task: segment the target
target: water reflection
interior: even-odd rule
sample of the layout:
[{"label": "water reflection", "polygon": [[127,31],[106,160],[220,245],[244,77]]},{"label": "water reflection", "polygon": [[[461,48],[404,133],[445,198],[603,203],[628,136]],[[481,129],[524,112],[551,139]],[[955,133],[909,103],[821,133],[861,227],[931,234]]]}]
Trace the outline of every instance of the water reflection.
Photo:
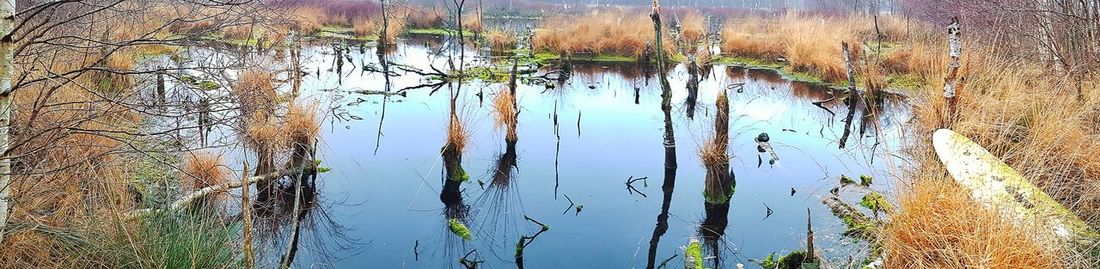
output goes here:
[{"label": "water reflection", "polygon": [[[617,268],[643,264],[638,245],[649,239],[644,264],[654,269],[679,252],[680,244],[660,244],[661,239],[676,241],[693,236],[701,240],[715,265],[791,248],[801,242],[804,216],[792,221],[791,213],[811,206],[817,212],[821,206],[812,196],[823,192],[816,179],[840,173],[870,173],[865,159],[832,146],[840,135],[839,120],[812,103],[832,97],[830,89],[809,84],[785,81],[775,73],[716,65],[710,72],[701,66],[694,83],[682,64],[668,73],[669,89],[648,81],[659,78],[656,68],[576,63],[571,66],[546,66],[519,79],[516,89],[516,114],[523,114],[523,129],[504,124],[494,131],[498,96],[513,90],[500,84],[475,81],[464,83],[465,93],[453,83],[441,83],[438,94],[424,88],[397,90],[407,95],[346,93],[359,88],[382,91],[387,79],[395,90],[438,82],[427,76],[403,70],[430,70],[449,61],[446,56],[431,56],[433,48],[413,42],[387,58],[395,75],[387,78],[370,72],[346,77],[341,86],[335,77],[305,81],[306,89],[338,89],[363,105],[342,107],[349,113],[376,123],[366,124],[346,123],[328,132],[340,146],[327,149],[337,170],[334,181],[343,184],[328,191],[348,192],[369,201],[341,219],[365,231],[358,236],[377,243],[341,265],[368,264],[386,267],[462,266],[456,260],[485,261],[483,266],[514,267],[512,248],[520,237],[536,233],[522,218],[524,213],[553,225],[554,232],[543,234],[534,247],[527,250],[523,262],[529,267],[551,266]],[[745,85],[728,89],[729,111],[729,165],[708,176],[693,147],[714,127],[716,95],[727,85]],[[869,134],[895,132],[897,128],[882,128],[898,117],[896,103],[886,97],[881,112],[854,117]],[[768,132],[784,163],[757,169],[750,159],[757,146],[749,138],[760,132]],[[639,196],[623,191],[622,180],[629,176],[657,178],[662,174],[662,195]],[[469,137],[463,151],[447,150],[455,143],[447,142],[443,146],[422,142],[449,136],[456,125]],[[720,198],[733,185],[729,170],[738,170],[739,193],[727,202],[708,202],[699,190],[708,190]],[[450,231],[450,219],[469,226],[475,239],[468,241]],[[424,231],[441,231],[451,247],[423,239]],[[563,211],[568,200],[585,203],[585,215]],[[584,137],[573,136],[573,117],[583,112]],[[822,103],[823,107],[847,112],[839,99]],[[426,251],[448,249],[448,257],[420,255]],[[356,60],[385,70],[374,56]],[[761,201],[776,211],[764,222]],[[840,245],[835,238],[819,239],[826,249]],[[386,142],[388,150],[377,150],[376,155],[361,153]],[[653,227],[622,223],[654,223],[654,208],[660,208]],[[814,219],[828,230],[840,224]],[[467,170],[485,177],[462,180]],[[693,111],[695,120],[673,110]],[[423,179],[440,172],[442,181]],[[477,106],[481,88],[486,105]],[[656,129],[662,129],[663,136],[648,135]],[[470,106],[454,109],[456,100]],[[737,241],[737,255],[728,250]],[[799,189],[795,198],[789,195],[791,188]],[[693,98],[695,109],[688,109],[688,100]],[[849,151],[863,148],[851,142]],[[677,162],[692,164],[678,170]],[[681,131],[678,144],[673,129]],[[513,128],[517,134],[512,140],[508,136]],[[676,185],[689,191],[674,192]],[[638,185],[639,191],[654,192]],[[506,58],[496,63],[507,66]]]}]

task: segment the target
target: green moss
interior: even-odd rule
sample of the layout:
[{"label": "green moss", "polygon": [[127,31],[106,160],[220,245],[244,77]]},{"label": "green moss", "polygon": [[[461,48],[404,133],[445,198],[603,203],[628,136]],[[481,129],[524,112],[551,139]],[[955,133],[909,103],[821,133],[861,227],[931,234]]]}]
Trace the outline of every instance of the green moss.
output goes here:
[{"label": "green moss", "polygon": [[457,236],[467,241],[472,240],[472,235],[470,231],[465,224],[461,223],[458,219],[452,218],[448,220],[448,225],[451,232]]},{"label": "green moss", "polygon": [[712,59],[711,63],[722,65],[737,65],[746,67],[765,68],[778,70],[787,65],[781,62],[752,58],[729,56],[719,56]]},{"label": "green moss", "polygon": [[853,179],[845,175],[841,175],[840,180],[841,185],[845,185],[854,184],[855,182]]},{"label": "green moss", "polygon": [[873,178],[871,176],[865,175],[860,175],[860,185],[865,187],[869,187],[873,182]]},{"label": "green moss", "polygon": [[[415,28],[413,29],[408,29],[404,32],[408,34],[421,35],[455,35],[456,31],[452,29],[442,28]],[[463,36],[469,37],[474,35],[474,32],[467,30],[463,30]]]},{"label": "green moss", "polygon": [[319,32],[339,33],[343,33],[345,34],[354,32],[354,29],[350,27],[344,26],[332,25],[328,25],[320,28]]},{"label": "green moss", "polygon": [[913,74],[896,74],[894,75],[887,76],[887,82],[890,87],[903,89],[910,90],[915,90],[920,88],[924,84],[918,76]]},{"label": "green moss", "polygon": [[704,268],[703,264],[703,260],[702,247],[699,241],[695,239],[692,239],[684,251],[685,258],[694,265],[694,268],[700,269]]},{"label": "green moss", "polygon": [[769,269],[776,268],[777,266],[777,262],[775,256],[775,252],[771,253],[762,260],[761,260],[760,264],[762,268]]},{"label": "green moss", "polygon": [[891,204],[887,201],[885,197],[880,194],[876,192],[872,192],[863,196],[860,202],[860,205],[873,211],[878,212],[889,212],[893,209]]}]

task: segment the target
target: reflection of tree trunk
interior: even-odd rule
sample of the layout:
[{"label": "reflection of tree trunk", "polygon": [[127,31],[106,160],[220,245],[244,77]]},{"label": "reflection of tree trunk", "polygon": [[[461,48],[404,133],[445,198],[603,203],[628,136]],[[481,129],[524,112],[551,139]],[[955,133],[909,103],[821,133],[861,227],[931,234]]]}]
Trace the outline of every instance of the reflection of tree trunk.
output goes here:
[{"label": "reflection of tree trunk", "polygon": [[667,231],[668,225],[669,209],[675,185],[675,181],[677,166],[674,132],[671,117],[671,88],[667,79],[665,70],[665,57],[663,54],[663,46],[661,36],[661,22],[659,10],[659,2],[655,0],[653,4],[653,11],[650,16],[654,24],[656,42],[657,68],[662,90],[662,103],[661,108],[663,112],[664,120],[664,145],[665,149],[664,176],[664,181],[662,188],[664,194],[661,213],[657,216],[657,223],[650,241],[647,262],[647,269],[655,268],[656,254],[660,239]]},{"label": "reflection of tree trunk", "polygon": [[686,87],[688,91],[688,96],[686,101],[687,109],[687,115],[689,119],[693,119],[695,113],[698,95],[699,79],[699,67],[695,62],[691,62],[688,69],[689,76]]},{"label": "reflection of tree trunk", "polygon": [[699,232],[701,236],[704,245],[711,253],[706,257],[713,257],[714,262],[712,268],[723,268],[721,265],[721,253],[719,245],[721,237],[723,236],[728,225],[728,216],[730,205],[727,201],[727,203],[719,203],[715,204],[709,203],[704,203],[705,213],[705,217],[700,226]]},{"label": "reflection of tree trunk", "polygon": [[848,113],[845,122],[845,128],[842,136],[839,142],[839,148],[844,149],[851,132],[851,126],[857,105],[859,102],[860,96],[857,92],[855,85],[854,70],[848,44],[846,43],[842,43],[842,47],[847,69],[848,88],[849,96],[845,101],[848,105]]}]

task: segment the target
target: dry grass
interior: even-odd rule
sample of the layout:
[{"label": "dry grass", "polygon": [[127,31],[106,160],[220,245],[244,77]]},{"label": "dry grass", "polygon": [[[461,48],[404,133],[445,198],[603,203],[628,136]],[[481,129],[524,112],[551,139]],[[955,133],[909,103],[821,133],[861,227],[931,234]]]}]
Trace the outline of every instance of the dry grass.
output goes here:
[{"label": "dry grass", "polygon": [[948,179],[923,179],[912,188],[902,193],[899,199],[902,210],[890,216],[890,221],[882,231],[883,246],[889,251],[885,259],[886,268],[1062,268],[1056,247],[1048,243],[1051,235],[1038,227],[1023,225],[1002,217],[997,210],[983,206],[970,198],[967,190]]},{"label": "dry grass", "polygon": [[132,76],[124,73],[133,71],[135,61],[132,55],[121,53],[115,53],[108,56],[100,66],[103,70],[96,70],[89,72],[90,85],[94,85],[94,88],[101,92],[114,92],[114,93],[126,91],[134,87],[134,82]]},{"label": "dry grass", "polygon": [[493,107],[495,114],[495,127],[506,131],[506,140],[511,141],[516,141],[517,137],[516,128],[518,121],[515,96],[507,89],[502,89],[498,95],[494,98]]},{"label": "dry grass", "polygon": [[379,31],[380,24],[376,24],[376,22],[372,20],[363,18],[358,18],[353,21],[353,30],[356,36],[364,36],[377,35]]},{"label": "dry grass", "polygon": [[[543,20],[533,38],[532,45],[537,52],[549,52],[567,55],[612,55],[642,58],[648,47],[654,46],[651,42],[654,36],[653,25],[648,16],[644,14],[623,13],[601,14],[594,14],[577,17],[556,16]],[[673,55],[675,46],[665,31],[664,42],[667,55]]]},{"label": "dry grass", "polygon": [[501,51],[515,48],[517,40],[515,33],[498,29],[491,29],[486,32],[485,37],[489,44],[492,50]]},{"label": "dry grass", "polygon": [[263,111],[269,116],[274,114],[274,109],[276,105],[277,93],[275,87],[275,78],[273,74],[265,70],[255,69],[249,69],[241,72],[236,82],[233,84],[232,91],[239,102],[242,114],[247,119],[259,111]]},{"label": "dry grass", "polygon": [[284,132],[294,144],[304,145],[311,148],[318,137],[319,137],[321,125],[320,120],[317,118],[318,104],[311,102],[296,102],[289,106],[287,112],[284,126],[286,130]]},{"label": "dry grass", "polygon": [[683,43],[691,45],[705,41],[707,33],[707,27],[706,18],[696,12],[690,12],[685,15],[681,21],[681,35]]},{"label": "dry grass", "polygon": [[462,122],[457,115],[452,115],[450,122],[448,125],[447,142],[447,146],[451,148],[454,152],[459,153],[463,152],[466,146],[468,137],[469,135],[464,127]]},{"label": "dry grass", "polygon": [[783,56],[784,50],[775,25],[760,19],[748,19],[746,20],[729,20],[725,22],[721,34],[723,39],[721,45],[722,52],[732,56],[773,60]]},{"label": "dry grass", "polygon": [[[964,47],[958,106],[958,118],[950,124],[952,129],[982,145],[1094,227],[1100,223],[1100,156],[1094,153],[1100,150],[1100,129],[1095,128],[1100,112],[1096,79],[1077,80],[1044,67],[1041,63],[1020,58],[1012,52],[989,46],[980,40],[968,40]],[[943,175],[942,167],[927,143],[917,143],[911,153],[921,157],[917,171],[906,174],[900,197],[900,212],[891,216],[891,224],[884,234],[886,250],[894,256],[888,262],[898,268],[928,267],[949,268],[965,265],[969,267],[1008,268],[1035,266],[1039,268],[1054,268],[1068,264],[1083,267],[1095,267],[1097,257],[1081,253],[1064,242],[1044,236],[1044,229],[1017,225],[969,200],[964,189],[938,178],[928,179],[929,175]],[[919,76],[928,84],[909,94],[914,103],[914,140],[926,141],[933,131],[942,126],[944,102],[942,80],[946,71],[946,47],[943,38],[910,38],[903,48],[884,60],[884,66],[894,72],[905,71]],[[1081,82],[1085,101],[1077,100],[1077,82]]]},{"label": "dry grass", "polygon": [[245,139],[250,148],[257,150],[265,150],[276,151],[273,149],[283,144],[280,141],[285,141],[283,138],[285,134],[282,129],[279,123],[271,116],[261,111],[256,114],[247,120],[245,130]]},{"label": "dry grass", "polygon": [[443,14],[446,12],[436,7],[429,7],[425,8],[410,8],[409,14],[407,20],[407,26],[419,29],[443,27]]},{"label": "dry grass", "polygon": [[211,186],[225,183],[229,172],[222,156],[204,152],[184,153],[183,165],[179,176],[180,184],[186,191],[192,191]]},{"label": "dry grass", "polygon": [[462,28],[469,31],[478,32],[483,30],[481,18],[476,12],[471,12],[471,13],[464,15],[462,19]]},{"label": "dry grass", "polygon": [[[135,203],[126,189],[133,174],[134,161],[130,158],[119,158],[118,150],[124,145],[119,137],[87,132],[73,132],[72,129],[127,131],[133,130],[142,118],[133,111],[105,100],[116,95],[106,96],[93,91],[97,84],[81,79],[72,81],[49,81],[21,88],[12,94],[12,110],[25,113],[12,113],[11,129],[20,131],[11,133],[11,142],[21,147],[12,148],[11,156],[15,156],[10,188],[12,201],[18,201],[11,209],[8,223],[33,223],[63,229],[63,233],[50,234],[29,230],[14,231],[7,229],[0,254],[0,265],[13,268],[68,268],[82,266],[83,262],[75,261],[70,257],[72,244],[63,240],[68,231],[80,231],[98,226],[105,216],[111,216],[134,207]],[[39,66],[55,73],[62,73],[90,64],[86,58],[73,56],[67,52],[60,51],[55,61]],[[20,67],[15,69],[14,77],[42,77],[46,72],[36,68]]]}]

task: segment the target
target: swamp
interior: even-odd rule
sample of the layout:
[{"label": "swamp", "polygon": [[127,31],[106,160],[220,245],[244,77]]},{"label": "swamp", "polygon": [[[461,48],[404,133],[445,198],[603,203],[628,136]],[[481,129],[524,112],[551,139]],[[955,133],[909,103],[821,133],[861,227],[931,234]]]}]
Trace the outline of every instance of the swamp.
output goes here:
[{"label": "swamp", "polygon": [[0,71],[0,268],[899,268],[1096,268],[1100,259],[1100,97],[1100,1],[992,1],[995,5],[918,0],[677,1],[573,0],[85,0],[63,1],[9,0],[0,2]]}]

